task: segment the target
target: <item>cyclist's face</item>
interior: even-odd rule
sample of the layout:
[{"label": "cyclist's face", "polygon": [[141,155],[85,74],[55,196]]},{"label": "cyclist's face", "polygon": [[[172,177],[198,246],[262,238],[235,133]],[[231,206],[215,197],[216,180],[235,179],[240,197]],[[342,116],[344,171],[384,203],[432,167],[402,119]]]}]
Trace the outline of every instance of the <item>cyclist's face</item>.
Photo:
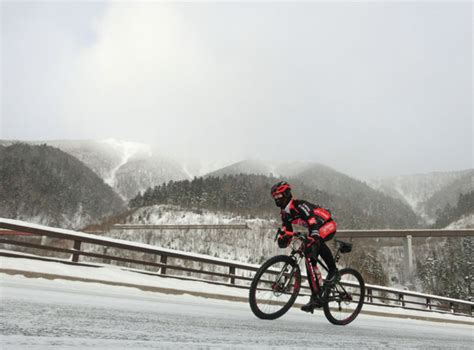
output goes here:
[{"label": "cyclist's face", "polygon": [[283,208],[286,200],[285,199],[283,194],[281,193],[276,193],[272,195],[274,199],[275,203],[276,206],[282,208]]}]

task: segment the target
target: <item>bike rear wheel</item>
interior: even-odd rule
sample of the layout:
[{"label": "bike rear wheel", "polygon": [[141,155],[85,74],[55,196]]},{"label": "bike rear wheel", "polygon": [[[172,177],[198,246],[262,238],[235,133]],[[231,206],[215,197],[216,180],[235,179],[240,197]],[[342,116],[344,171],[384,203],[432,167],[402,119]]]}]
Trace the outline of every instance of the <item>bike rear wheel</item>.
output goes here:
[{"label": "bike rear wheel", "polygon": [[340,277],[340,281],[334,284],[326,293],[326,298],[328,302],[324,304],[324,312],[327,319],[332,323],[336,325],[346,325],[354,320],[360,312],[364,302],[365,292],[365,285],[362,277],[358,271],[350,268],[346,268],[339,271]]},{"label": "bike rear wheel", "polygon": [[291,257],[284,255],[280,255],[270,259],[261,266],[257,272],[251,284],[249,295],[249,303],[254,314],[261,319],[275,319],[285,314],[294,303],[299,292],[301,284],[301,275],[299,267]]}]

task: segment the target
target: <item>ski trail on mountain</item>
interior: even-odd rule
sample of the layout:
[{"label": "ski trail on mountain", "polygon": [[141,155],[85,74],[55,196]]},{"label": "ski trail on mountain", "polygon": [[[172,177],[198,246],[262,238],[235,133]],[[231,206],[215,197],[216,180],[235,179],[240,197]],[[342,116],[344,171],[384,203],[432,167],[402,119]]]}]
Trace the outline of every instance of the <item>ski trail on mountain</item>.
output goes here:
[{"label": "ski trail on mountain", "polygon": [[117,174],[119,170],[123,165],[127,164],[132,157],[140,152],[147,153],[151,156],[151,151],[149,147],[145,145],[137,143],[117,140],[113,139],[109,139],[100,142],[105,143],[117,150],[117,153],[121,154],[121,160],[116,167],[112,168],[110,174],[110,175],[103,180],[113,188],[116,188],[117,180]]}]

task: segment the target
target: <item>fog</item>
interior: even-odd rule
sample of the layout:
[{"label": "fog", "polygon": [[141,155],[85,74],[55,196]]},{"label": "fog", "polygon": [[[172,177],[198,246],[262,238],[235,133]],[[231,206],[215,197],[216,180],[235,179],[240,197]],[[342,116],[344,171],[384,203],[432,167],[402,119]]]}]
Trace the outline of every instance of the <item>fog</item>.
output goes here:
[{"label": "fog", "polygon": [[98,139],[112,138],[147,143],[176,158],[228,163],[248,158],[275,160],[300,160],[320,162],[359,178],[365,178],[471,168],[473,163],[472,82],[472,3],[422,2],[186,3],[136,2],[1,2],[1,103],[0,138],[25,140]]}]

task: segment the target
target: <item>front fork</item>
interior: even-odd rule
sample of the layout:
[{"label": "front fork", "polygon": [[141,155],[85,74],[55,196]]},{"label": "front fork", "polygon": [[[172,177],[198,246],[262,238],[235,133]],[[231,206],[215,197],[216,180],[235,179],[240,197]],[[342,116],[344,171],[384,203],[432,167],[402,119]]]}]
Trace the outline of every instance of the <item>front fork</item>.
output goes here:
[{"label": "front fork", "polygon": [[[302,255],[298,256],[292,255],[291,257],[294,259],[295,263],[292,267],[288,274],[289,277],[290,275],[290,278],[285,278],[285,282],[283,286],[279,285],[282,290],[286,290],[289,286],[290,281],[291,282],[294,271],[299,265],[302,258]],[[276,281],[280,281],[283,276],[286,272],[288,265],[287,266],[286,264],[280,273],[277,277]]]}]

